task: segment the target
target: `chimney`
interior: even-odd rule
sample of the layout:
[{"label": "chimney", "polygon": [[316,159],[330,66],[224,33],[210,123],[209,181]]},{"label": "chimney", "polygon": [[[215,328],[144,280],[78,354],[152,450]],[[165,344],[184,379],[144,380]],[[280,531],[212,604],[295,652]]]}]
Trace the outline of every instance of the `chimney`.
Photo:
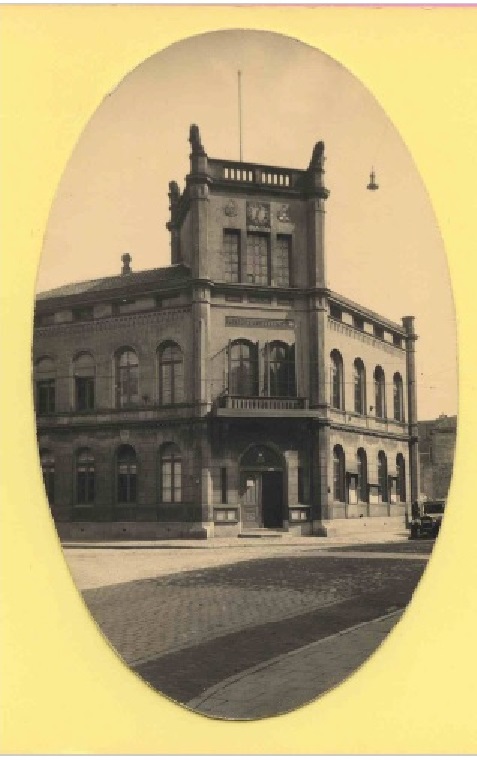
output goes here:
[{"label": "chimney", "polygon": [[130,265],[132,258],[130,254],[128,253],[124,253],[121,257],[123,264],[121,272],[122,275],[129,274],[132,272]]}]

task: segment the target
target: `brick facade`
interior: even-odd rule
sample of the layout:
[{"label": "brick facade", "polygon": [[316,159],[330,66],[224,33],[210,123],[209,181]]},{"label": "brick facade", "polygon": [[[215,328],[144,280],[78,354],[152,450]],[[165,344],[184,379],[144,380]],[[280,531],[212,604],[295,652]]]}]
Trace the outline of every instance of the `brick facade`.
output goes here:
[{"label": "brick facade", "polygon": [[60,287],[38,296],[35,315],[34,372],[39,446],[53,513],[61,536],[146,537],[230,535],[263,527],[303,533],[330,533],[353,524],[395,520],[403,523],[419,490],[418,480],[413,317],[398,325],[329,290],[326,282],[324,240],[325,203],[328,193],[323,183],[323,144],[316,144],[308,169],[300,170],[208,159],[195,126],[191,130],[190,170],[182,194],[174,181],[169,186],[172,266],[138,273],[131,271],[131,256],[124,255],[121,275]]}]

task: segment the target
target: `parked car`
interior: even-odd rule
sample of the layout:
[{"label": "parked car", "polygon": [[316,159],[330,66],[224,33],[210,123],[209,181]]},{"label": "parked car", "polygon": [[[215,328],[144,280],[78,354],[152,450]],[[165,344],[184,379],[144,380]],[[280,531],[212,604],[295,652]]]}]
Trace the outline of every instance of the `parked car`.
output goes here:
[{"label": "parked car", "polygon": [[439,532],[445,508],[445,500],[424,501],[420,506],[418,514],[414,514],[410,524],[411,538],[432,537],[436,537]]}]

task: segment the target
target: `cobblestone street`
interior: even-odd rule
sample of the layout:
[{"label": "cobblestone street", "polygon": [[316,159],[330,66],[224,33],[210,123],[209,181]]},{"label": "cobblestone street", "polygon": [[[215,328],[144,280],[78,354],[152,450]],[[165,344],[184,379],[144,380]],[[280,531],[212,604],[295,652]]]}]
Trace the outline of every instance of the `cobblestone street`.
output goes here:
[{"label": "cobblestone street", "polygon": [[[424,568],[432,542],[335,546],[328,549],[301,542],[297,546],[219,547],[214,550],[195,548],[175,551],[175,566],[202,565],[193,569],[174,572],[174,563],[164,566],[165,549],[149,547],[126,550],[94,547],[66,548],[66,554],[76,578],[88,552],[90,565],[108,564],[112,553],[121,555],[131,562],[133,552],[137,555],[135,566],[145,577],[114,584],[107,572],[105,585],[83,589],[84,599],[96,622],[121,657],[151,685],[170,697],[211,714],[227,717],[258,717],[274,713],[263,694],[263,683],[267,681],[267,670],[252,676],[252,683],[260,683],[262,697],[255,709],[240,710],[240,691],[217,704],[203,701],[205,694],[236,676],[354,627],[387,616],[390,621],[374,627],[372,637],[364,630],[340,641],[341,650],[330,658],[330,644],[319,652],[322,691],[335,684],[364,661],[396,622],[400,612],[409,601]],[[317,695],[316,684],[304,684],[303,701]],[[288,667],[297,668],[298,658],[288,657]]]}]

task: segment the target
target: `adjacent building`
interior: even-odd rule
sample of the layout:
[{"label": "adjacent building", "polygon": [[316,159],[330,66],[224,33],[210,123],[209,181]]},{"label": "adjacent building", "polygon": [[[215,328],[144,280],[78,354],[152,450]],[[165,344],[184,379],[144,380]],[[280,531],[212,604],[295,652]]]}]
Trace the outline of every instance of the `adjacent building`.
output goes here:
[{"label": "adjacent building", "polygon": [[452,476],[457,426],[457,417],[442,414],[436,420],[418,421],[420,474],[420,483],[421,499],[433,500],[445,500],[449,490]]},{"label": "adjacent building", "polygon": [[182,192],[175,181],[169,184],[171,266],[134,272],[129,254],[123,254],[121,274],[68,285],[37,295],[34,337],[34,383],[40,457],[46,490],[61,537],[206,537],[255,532],[264,529],[324,535],[394,523],[402,525],[419,494],[414,319],[408,315],[398,324],[327,288],[324,234],[326,198],[323,142],[316,143],[308,168],[296,169],[210,158],[203,147],[197,126],[190,129],[190,169]]}]

